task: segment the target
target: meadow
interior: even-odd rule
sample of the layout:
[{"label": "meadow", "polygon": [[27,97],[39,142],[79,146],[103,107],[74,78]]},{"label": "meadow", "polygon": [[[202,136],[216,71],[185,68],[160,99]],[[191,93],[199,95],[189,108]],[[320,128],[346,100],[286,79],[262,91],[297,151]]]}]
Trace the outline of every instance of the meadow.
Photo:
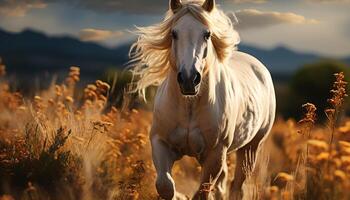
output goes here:
[{"label": "meadow", "polygon": [[[40,199],[115,199],[119,200],[138,199],[142,200],[158,199],[154,184],[155,174],[151,158],[151,153],[148,135],[153,113],[147,109],[129,109],[127,98],[124,99],[124,106],[116,108],[108,100],[114,87],[100,80],[94,82],[81,89],[77,87],[80,77],[80,69],[72,66],[67,73],[67,78],[61,83],[52,83],[46,90],[36,91],[35,97],[27,97],[12,89],[11,84],[6,78],[6,67],[0,63],[0,200],[25,199],[33,200]],[[346,84],[342,72],[334,75],[334,84],[328,97],[329,107],[324,111],[328,121],[324,123],[317,123],[316,106],[311,103],[300,105],[304,112],[300,114],[301,119],[287,119],[277,118],[273,129],[260,154],[256,170],[248,174],[248,179],[244,185],[244,199],[350,199],[350,120],[343,114],[343,104],[346,97]],[[173,172],[178,190],[190,197],[198,186],[200,166],[192,158],[186,157],[175,164]],[[230,179],[232,179],[235,163],[235,155],[231,154],[229,164]]]}]

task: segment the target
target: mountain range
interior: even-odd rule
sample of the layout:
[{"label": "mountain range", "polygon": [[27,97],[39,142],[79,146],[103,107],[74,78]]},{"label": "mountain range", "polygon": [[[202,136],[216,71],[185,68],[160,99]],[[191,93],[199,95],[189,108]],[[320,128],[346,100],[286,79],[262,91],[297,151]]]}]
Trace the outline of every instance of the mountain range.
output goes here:
[{"label": "mountain range", "polygon": [[[83,42],[76,38],[67,36],[48,36],[40,32],[28,29],[18,33],[8,32],[0,29],[0,54],[10,73],[31,75],[30,74],[46,71],[58,73],[61,71],[67,71],[68,67],[73,65],[81,67],[82,74],[88,74],[92,76],[105,70],[111,68],[123,68],[128,60],[128,54],[131,43],[125,43],[114,48],[110,48],[91,42]],[[256,57],[264,63],[273,74],[277,74],[287,76],[296,71],[300,66],[323,58],[322,56],[310,53],[297,52],[282,46],[271,49],[265,49],[243,44],[239,44],[239,50],[250,54]],[[341,60],[350,64],[350,57]]]}]

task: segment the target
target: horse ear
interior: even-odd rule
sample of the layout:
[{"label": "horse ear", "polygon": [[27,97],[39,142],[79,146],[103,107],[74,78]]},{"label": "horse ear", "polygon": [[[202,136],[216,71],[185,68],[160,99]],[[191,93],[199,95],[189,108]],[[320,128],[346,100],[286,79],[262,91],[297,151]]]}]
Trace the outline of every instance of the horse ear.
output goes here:
[{"label": "horse ear", "polygon": [[216,3],[215,4],[215,0],[205,0],[204,4],[202,5],[203,9],[207,11],[207,12],[211,12],[214,8]]},{"label": "horse ear", "polygon": [[181,0],[170,0],[169,5],[169,6],[173,13],[174,13],[179,9],[183,6],[182,5]]}]

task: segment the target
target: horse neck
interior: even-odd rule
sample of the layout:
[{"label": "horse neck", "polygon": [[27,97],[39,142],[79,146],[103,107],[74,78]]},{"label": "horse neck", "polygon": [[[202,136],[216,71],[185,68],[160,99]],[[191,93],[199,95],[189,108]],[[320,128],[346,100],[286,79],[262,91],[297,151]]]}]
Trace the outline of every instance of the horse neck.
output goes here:
[{"label": "horse neck", "polygon": [[229,84],[229,81],[226,80],[227,76],[227,65],[221,62],[216,58],[214,58],[214,59],[210,64],[207,77],[208,82],[207,84],[208,102],[211,104],[217,104],[217,100],[221,101],[222,99],[220,98],[225,98],[226,94],[226,84]]}]

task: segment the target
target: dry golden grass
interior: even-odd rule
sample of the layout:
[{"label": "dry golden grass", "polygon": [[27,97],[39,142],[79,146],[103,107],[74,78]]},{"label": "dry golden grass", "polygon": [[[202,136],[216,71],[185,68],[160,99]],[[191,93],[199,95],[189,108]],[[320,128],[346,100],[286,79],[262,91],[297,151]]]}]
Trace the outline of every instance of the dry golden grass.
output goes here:
[{"label": "dry golden grass", "polygon": [[121,112],[114,107],[106,110],[109,85],[101,81],[97,81],[93,84],[88,85],[84,90],[84,96],[80,99],[75,97],[75,86],[79,78],[79,68],[73,66],[65,83],[58,85],[52,85],[48,90],[39,92],[33,99],[25,99],[20,94],[9,91],[9,85],[4,81],[0,83],[0,174],[1,194],[14,195],[15,198],[24,198],[47,197],[59,199],[63,197],[73,199],[152,199],[155,195],[154,189],[148,185],[154,180],[149,174],[154,174],[150,159],[150,153],[147,135],[151,118],[150,112],[132,110]]},{"label": "dry golden grass", "polygon": [[[34,98],[24,98],[21,94],[11,91],[9,85],[3,77],[6,73],[4,66],[0,64],[0,200],[21,199],[105,199],[158,199],[154,186],[155,172],[152,164],[148,133],[151,121],[151,112],[143,110],[120,110],[108,104],[109,85],[99,80],[92,84],[87,85],[80,96],[76,85],[80,78],[80,71],[78,67],[71,67],[69,74],[64,83],[55,85],[44,91],[38,91]],[[344,76],[339,73],[330,100],[330,107],[326,112],[329,120],[326,126],[315,125],[316,119],[315,113],[316,107],[312,104],[305,104],[306,113],[304,118],[298,122],[292,119],[287,120],[277,119],[270,136],[260,154],[256,170],[247,174],[248,178],[244,186],[245,199],[350,199],[350,183],[348,175],[350,171],[350,120],[341,118],[341,108],[346,94]],[[193,159],[187,157],[174,165],[173,173],[177,184],[177,189],[190,196],[198,186],[199,166]],[[231,180],[235,166],[234,155],[230,155],[229,166]]]}]

